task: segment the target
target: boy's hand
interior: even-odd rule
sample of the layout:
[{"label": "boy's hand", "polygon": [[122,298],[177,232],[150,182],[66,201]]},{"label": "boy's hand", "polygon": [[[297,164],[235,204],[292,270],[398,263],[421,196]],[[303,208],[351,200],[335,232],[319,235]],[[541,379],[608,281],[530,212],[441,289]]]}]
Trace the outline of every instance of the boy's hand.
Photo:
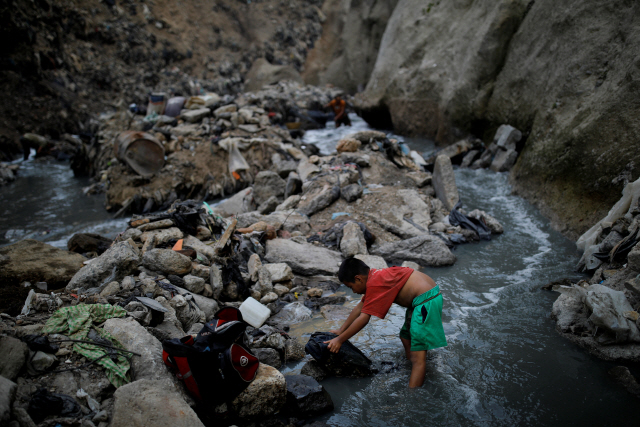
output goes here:
[{"label": "boy's hand", "polygon": [[328,348],[330,352],[334,353],[338,353],[341,347],[342,343],[342,342],[339,337],[337,337],[329,341],[325,341],[324,343],[328,343]]}]

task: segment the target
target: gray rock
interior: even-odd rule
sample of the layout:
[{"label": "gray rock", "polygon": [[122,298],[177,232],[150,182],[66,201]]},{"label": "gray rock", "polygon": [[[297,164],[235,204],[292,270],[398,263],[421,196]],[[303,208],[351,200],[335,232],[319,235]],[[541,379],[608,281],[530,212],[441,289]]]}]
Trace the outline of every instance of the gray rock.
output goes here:
[{"label": "gray rock", "polygon": [[315,360],[311,360],[304,365],[301,370],[301,374],[304,375],[309,376],[313,378],[319,382],[325,379],[328,375],[327,371],[320,366]]},{"label": "gray rock", "polygon": [[313,377],[305,375],[285,375],[287,390],[287,409],[298,416],[306,418],[318,415],[333,410],[334,406],[330,395]]},{"label": "gray rock", "polygon": [[175,310],[177,319],[180,321],[183,330],[188,331],[194,323],[204,323],[206,320],[206,316],[202,310],[201,310],[193,304],[193,294],[188,295],[175,295],[169,302]]},{"label": "gray rock", "polygon": [[46,371],[50,368],[57,362],[57,358],[53,355],[40,351],[34,352],[36,353],[31,352],[28,360],[27,361],[27,369],[31,375],[35,375],[42,372]]},{"label": "gray rock", "polygon": [[338,267],[342,260],[340,253],[308,244],[301,244],[285,239],[275,239],[267,241],[265,259],[271,263],[275,263],[286,262],[292,269],[296,273],[303,275],[332,275],[337,273]]},{"label": "gray rock", "polygon": [[268,292],[260,299],[260,303],[264,305],[266,305],[273,302],[278,300],[278,295],[274,292]]},{"label": "gray rock", "polygon": [[293,302],[285,306],[276,314],[267,320],[267,324],[272,325],[288,325],[297,324],[311,319],[312,311],[301,302]]},{"label": "gray rock", "polygon": [[446,156],[438,156],[436,159],[432,179],[432,183],[439,201],[440,199],[447,210],[451,210],[459,200],[458,192],[455,180],[455,177],[450,158]]},{"label": "gray rock", "polygon": [[284,197],[287,199],[292,196],[299,194],[302,190],[302,181],[297,173],[291,172],[288,177],[286,184]]},{"label": "gray rock", "polygon": [[305,159],[299,162],[298,167],[298,175],[302,182],[308,181],[307,179],[320,172],[320,168],[314,164]]},{"label": "gray rock", "polygon": [[454,265],[456,258],[441,239],[435,236],[429,235],[424,235],[397,242],[387,243],[372,251],[373,254],[378,255],[389,261],[399,263],[406,261],[412,261],[424,266],[439,266]]},{"label": "gray rock", "polygon": [[293,209],[295,209],[299,203],[301,199],[301,195],[289,195],[282,204],[280,204],[276,207],[275,211],[283,211]]},{"label": "gray rock", "polygon": [[189,246],[195,249],[198,253],[206,256],[212,263],[218,258],[213,247],[206,244],[201,241],[195,237],[189,235],[184,238],[184,245]]},{"label": "gray rock", "polygon": [[340,249],[344,257],[348,258],[358,254],[368,255],[367,247],[363,233],[359,225],[354,222],[348,222],[343,229],[343,236],[340,242]]},{"label": "gray rock", "polygon": [[271,197],[261,204],[257,209],[259,213],[265,215],[275,211],[276,209],[279,205],[279,201],[277,197],[275,196],[271,196]]},{"label": "gray rock", "polygon": [[223,286],[222,273],[218,265],[211,265],[210,270],[209,283],[212,289],[212,296],[215,300],[219,298],[223,290]]},{"label": "gray rock", "polygon": [[137,301],[131,301],[124,307],[128,314],[138,321],[142,326],[148,326],[150,323],[152,318],[152,314],[150,310],[143,304]]},{"label": "gray rock", "polygon": [[297,172],[298,162],[294,160],[287,160],[285,161],[281,161],[276,164],[277,173],[283,178],[287,178],[291,172]]},{"label": "gray rock", "polygon": [[279,355],[278,351],[272,348],[257,348],[252,350],[254,354],[259,360],[260,362],[268,365],[278,369],[282,366],[282,362]]},{"label": "gray rock", "polygon": [[66,287],[68,290],[79,289],[86,289],[103,285],[112,281],[119,281],[136,271],[140,262],[140,253],[135,243],[131,240],[127,240],[116,244],[99,256],[83,267],[75,274]]},{"label": "gray rock", "polygon": [[117,389],[114,395],[114,403],[112,419],[110,427],[146,427],[152,425],[158,427],[193,427],[204,426],[196,414],[176,390],[174,386],[170,381],[162,380],[153,380],[145,378],[123,386]]},{"label": "gray rock", "polygon": [[478,157],[480,154],[480,150],[470,150],[470,151],[466,153],[461,163],[461,167],[465,168],[469,168],[472,164]]},{"label": "gray rock", "polygon": [[206,280],[204,281],[209,281],[210,275],[210,268],[211,267],[200,264],[193,262],[192,263],[192,269],[190,273],[193,277],[194,276],[201,278]]},{"label": "gray rock", "polygon": [[120,284],[116,281],[114,281],[109,283],[104,287],[100,293],[100,296],[105,297],[116,294],[122,290]]},{"label": "gray rock", "polygon": [[404,261],[401,266],[402,267],[406,267],[414,269],[416,271],[420,271],[421,268],[420,265],[414,262],[410,261]]},{"label": "gray rock", "polygon": [[432,183],[432,177],[431,173],[420,171],[412,171],[407,174],[407,176],[413,180],[419,188],[423,187]]},{"label": "gray rock", "polygon": [[193,293],[200,294],[204,291],[205,279],[191,275],[187,275],[183,277],[185,286],[184,287],[188,290]]},{"label": "gray rock", "polygon": [[255,204],[253,201],[253,188],[250,187],[240,191],[231,197],[223,201],[219,204],[212,208],[214,212],[224,217],[228,217],[230,216],[248,212],[255,210]]},{"label": "gray rock", "polygon": [[507,124],[502,124],[497,130],[493,141],[500,149],[505,150],[516,150],[516,144],[520,141],[522,137],[522,133],[517,129]]},{"label": "gray rock", "polygon": [[305,349],[304,347],[297,338],[291,338],[285,340],[284,349],[284,353],[285,361],[295,361],[303,359],[306,355]]},{"label": "gray rock", "polygon": [[185,121],[189,123],[199,123],[203,119],[211,114],[211,110],[208,108],[203,108],[199,109],[193,110],[188,110],[181,114],[181,118]]},{"label": "gray rock", "polygon": [[478,219],[482,220],[488,227],[491,231],[492,234],[502,234],[504,231],[503,227],[496,219],[485,212],[477,209],[469,212],[468,216]]},{"label": "gray rock", "polygon": [[505,172],[510,170],[513,166],[517,160],[518,154],[515,150],[511,149],[507,150],[499,150],[495,156],[490,166],[490,169],[496,172]]},{"label": "gray rock", "polygon": [[8,423],[10,419],[11,415],[11,408],[16,395],[17,388],[17,384],[1,375],[0,378],[0,422],[4,423]]},{"label": "gray rock", "polygon": [[272,263],[263,265],[263,267],[269,272],[272,283],[276,283],[288,281],[293,280],[294,276],[293,272],[291,268],[288,264],[284,263]]},{"label": "gray rock", "polygon": [[628,264],[628,268],[631,268],[632,270],[640,272],[640,245],[636,244],[629,253],[627,258]]},{"label": "gray rock", "polygon": [[277,284],[278,285],[274,285],[274,289],[273,292],[274,292],[279,296],[277,297],[281,297],[286,294],[289,293],[289,288],[285,286]]},{"label": "gray rock", "polygon": [[319,211],[327,207],[340,197],[340,186],[330,186],[326,185],[323,187],[317,187],[305,194],[304,199],[299,202],[297,210],[300,214],[310,216]]},{"label": "gray rock", "polygon": [[25,363],[29,354],[28,346],[20,340],[9,336],[0,336],[0,375],[1,375],[9,380],[14,381],[18,376],[18,375]]},{"label": "gray rock", "polygon": [[363,193],[363,188],[358,184],[350,184],[341,188],[340,195],[343,199],[349,203],[353,202],[361,197]]},{"label": "gray rock", "polygon": [[258,254],[252,254],[249,259],[247,263],[248,272],[250,276],[250,280],[254,282],[258,281],[258,276],[259,270],[263,267],[262,263]]},{"label": "gray rock", "polygon": [[91,422],[96,423],[104,422],[108,421],[108,413],[106,410],[102,410],[98,412],[93,416]]},{"label": "gray rock", "polygon": [[191,296],[200,310],[205,313],[206,321],[211,319],[215,313],[219,310],[219,306],[216,300],[197,294],[180,287],[176,287],[184,297],[185,294],[191,295]]},{"label": "gray rock", "polygon": [[[263,297],[264,296],[273,291],[273,287],[270,274],[268,269],[261,267],[258,272],[258,282],[256,283],[257,287]],[[273,301],[268,301],[271,302]]]},{"label": "gray rock", "polygon": [[286,188],[286,183],[277,173],[270,171],[261,171],[256,176],[253,188],[253,196],[257,204],[260,205],[265,202],[270,198],[275,196],[277,198],[283,196]]},{"label": "gray rock", "polygon": [[238,396],[231,402],[230,409],[241,418],[246,419],[257,419],[277,413],[286,402],[286,382],[284,376],[276,369],[265,364],[260,364],[258,370],[256,377],[252,383]]},{"label": "gray rock", "polygon": [[183,238],[184,234],[179,228],[175,227],[171,227],[171,228],[147,231],[142,234],[140,238],[141,242],[147,242],[149,238],[155,239],[155,245],[166,243],[173,239],[177,240]]},{"label": "gray rock", "polygon": [[354,256],[354,257],[362,261],[371,268],[380,269],[388,268],[388,264],[383,257],[375,255],[368,255],[358,254]]},{"label": "gray rock", "polygon": [[258,211],[237,215],[238,222],[237,227],[239,228],[248,227],[256,222],[263,221],[277,229],[281,228],[289,232],[299,231],[305,235],[310,229],[310,222],[308,217],[295,211],[277,211],[267,215],[261,215]]},{"label": "gray rock", "polygon": [[166,275],[174,274],[175,275],[182,275],[187,274],[191,271],[192,267],[191,259],[188,257],[170,249],[152,249],[145,253],[142,259],[142,265],[150,270],[160,272]]},{"label": "gray rock", "polygon": [[139,226],[136,228],[142,232],[161,229],[172,227],[174,224],[173,220],[169,219],[160,220],[151,222]]},{"label": "gray rock", "polygon": [[104,325],[104,330],[113,336],[126,349],[142,355],[133,357],[131,363],[135,377],[134,381],[143,379],[148,380],[167,380],[173,383],[173,377],[167,369],[162,359],[162,344],[142,326],[138,322],[131,318],[113,318],[107,320]]},{"label": "gray rock", "polygon": [[20,427],[36,427],[36,423],[32,420],[26,409],[14,405],[13,410],[13,416],[17,422]]}]

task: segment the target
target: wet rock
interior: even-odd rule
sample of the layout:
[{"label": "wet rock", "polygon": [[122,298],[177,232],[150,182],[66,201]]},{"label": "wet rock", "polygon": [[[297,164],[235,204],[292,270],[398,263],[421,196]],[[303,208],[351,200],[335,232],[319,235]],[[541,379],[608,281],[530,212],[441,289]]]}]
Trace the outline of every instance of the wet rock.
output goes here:
[{"label": "wet rock", "polygon": [[82,268],[75,274],[66,287],[68,290],[79,289],[86,289],[100,286],[115,280],[118,281],[131,274],[136,271],[140,261],[140,253],[137,247],[133,241],[129,240],[114,245],[101,255]]},{"label": "wet rock", "polygon": [[503,123],[497,130],[493,141],[500,149],[505,150],[516,150],[516,144],[520,141],[522,137],[522,133],[517,129],[509,125]]},{"label": "wet rock", "polygon": [[286,382],[284,376],[276,369],[265,364],[260,364],[254,381],[238,396],[231,402],[230,409],[241,418],[246,419],[257,419],[271,415],[278,412],[286,402]]},{"label": "wet rock", "polygon": [[275,210],[278,211],[283,211],[293,209],[295,209],[299,203],[301,199],[301,195],[292,195],[288,197],[287,197],[285,201],[281,204],[278,205]]},{"label": "wet rock", "polygon": [[259,360],[260,362],[278,369],[282,366],[282,364],[279,353],[275,349],[269,348],[258,348],[251,350],[254,354]]},{"label": "wet rock", "polygon": [[191,292],[195,293],[200,294],[204,291],[205,279],[191,275],[187,275],[183,277],[184,281],[184,287]]},{"label": "wet rock", "polygon": [[114,394],[114,403],[111,427],[145,427],[151,425],[159,427],[191,427],[204,426],[195,413],[176,390],[171,382],[164,380],[154,380],[145,378],[120,387]]},{"label": "wet rock", "polygon": [[4,423],[8,423],[11,417],[11,408],[16,395],[17,388],[17,384],[1,375],[0,378],[0,422],[4,424]]},{"label": "wet rock", "polygon": [[260,205],[272,197],[282,197],[284,194],[286,186],[286,182],[276,173],[271,171],[261,171],[256,176],[253,188],[253,196],[257,204]]},{"label": "wet rock", "polygon": [[354,256],[355,258],[359,259],[365,263],[365,264],[371,268],[379,269],[388,268],[388,264],[383,257],[375,255],[365,255],[359,254]]},{"label": "wet rock", "polygon": [[253,188],[250,187],[240,191],[231,197],[214,207],[213,210],[221,216],[226,217],[255,210],[255,204],[253,201]]},{"label": "wet rock", "polygon": [[424,235],[397,242],[387,243],[373,250],[372,253],[380,256],[389,261],[399,263],[406,261],[412,261],[424,266],[439,266],[454,265],[456,258],[441,239],[435,236],[429,235]]},{"label": "wet rock", "polygon": [[334,406],[330,395],[313,377],[305,375],[285,375],[287,390],[287,409],[298,416],[305,418],[315,416],[333,410]]},{"label": "wet rock", "polygon": [[288,281],[293,280],[294,276],[293,272],[291,268],[288,264],[284,263],[272,263],[270,264],[265,264],[263,267],[269,272],[272,283],[276,283]]},{"label": "wet rock", "polygon": [[343,235],[340,244],[340,249],[344,257],[348,258],[358,254],[368,255],[367,247],[363,233],[359,225],[354,222],[348,222],[343,229]]},{"label": "wet rock", "polygon": [[492,162],[493,158],[499,149],[495,143],[491,143],[487,149],[480,155],[481,156],[470,165],[472,169],[484,168],[488,168]]},{"label": "wet rock", "polygon": [[315,360],[311,360],[304,365],[301,370],[301,374],[304,375],[309,376],[313,378],[319,382],[325,379],[328,375],[327,371],[317,362]]},{"label": "wet rock", "polygon": [[140,238],[141,242],[146,242],[150,239],[154,239],[155,245],[164,244],[172,240],[176,240],[184,238],[184,233],[180,229],[176,227],[171,227],[171,228],[156,230],[147,231],[142,234]]},{"label": "wet rock", "polygon": [[315,188],[310,189],[303,197],[298,205],[297,211],[303,215],[310,216],[319,211],[327,207],[340,197],[340,187],[337,185],[333,186],[326,184],[320,184],[315,186]]},{"label": "wet rock", "polygon": [[291,360],[295,361],[303,359],[306,355],[304,347],[297,338],[289,338],[291,339],[286,339],[284,345],[284,349],[285,361],[291,361]]},{"label": "wet rock", "polygon": [[94,233],[77,233],[72,236],[67,243],[67,249],[72,252],[83,254],[83,253],[94,252],[101,254],[105,252],[112,244],[113,240]]},{"label": "wet rock", "polygon": [[278,313],[267,320],[267,324],[270,325],[280,326],[296,324],[311,319],[312,312],[309,308],[305,307],[303,303],[299,302],[293,302],[283,307]]},{"label": "wet rock", "polygon": [[469,212],[468,216],[478,219],[483,221],[491,231],[492,234],[501,234],[505,231],[502,226],[496,219],[485,212],[477,209]]},{"label": "wet rock", "polygon": [[153,249],[146,252],[142,259],[142,265],[150,270],[160,272],[165,275],[183,275],[188,273],[191,271],[192,267],[191,259],[188,257],[170,249]]},{"label": "wet rock", "polygon": [[358,184],[350,184],[341,188],[340,195],[343,199],[349,203],[353,202],[361,197],[363,193],[363,187]]},{"label": "wet rock", "polygon": [[0,264],[0,279],[5,285],[18,285],[26,281],[33,283],[40,282],[46,282],[51,289],[58,289],[64,287],[78,271],[83,268],[84,257],[75,253],[59,249],[45,243],[30,239],[26,239],[13,244],[0,248],[0,256],[3,260]]},{"label": "wet rock", "polygon": [[304,301],[304,305],[315,311],[320,310],[322,306],[328,305],[343,304],[347,301],[345,296],[328,296],[326,297],[310,298]]},{"label": "wet rock", "polygon": [[461,167],[465,168],[469,168],[476,159],[477,159],[481,152],[480,150],[470,150],[470,151],[466,153],[461,163]]},{"label": "wet rock", "polygon": [[340,140],[339,140],[336,146],[336,150],[338,153],[349,152],[357,152],[361,145],[361,143],[359,140],[351,138],[345,138]]},{"label": "wet rock", "polygon": [[456,185],[454,172],[449,157],[445,156],[438,156],[436,159],[432,179],[432,183],[436,193],[436,195],[442,202],[447,210],[451,210],[459,200],[458,190]]},{"label": "wet rock", "polygon": [[134,381],[141,380],[168,380],[173,383],[173,377],[166,368],[162,359],[162,344],[142,326],[138,322],[131,318],[113,318],[107,320],[104,325],[104,330],[113,336],[126,349],[141,354],[132,358],[131,363],[135,377],[133,379]]},{"label": "wet rock", "polygon": [[277,263],[286,262],[294,272],[303,275],[332,275],[337,273],[338,266],[341,262],[342,258],[339,253],[323,248],[307,244],[302,244],[284,239],[275,239],[267,241],[265,259],[271,263]]},{"label": "wet rock", "polygon": [[510,170],[516,162],[518,155],[517,151],[513,149],[507,150],[498,150],[490,166],[490,169],[496,172],[505,172]]},{"label": "wet rock", "polygon": [[9,336],[0,336],[0,375],[12,381],[16,379],[18,375],[25,363],[29,354],[28,346],[20,340]]}]

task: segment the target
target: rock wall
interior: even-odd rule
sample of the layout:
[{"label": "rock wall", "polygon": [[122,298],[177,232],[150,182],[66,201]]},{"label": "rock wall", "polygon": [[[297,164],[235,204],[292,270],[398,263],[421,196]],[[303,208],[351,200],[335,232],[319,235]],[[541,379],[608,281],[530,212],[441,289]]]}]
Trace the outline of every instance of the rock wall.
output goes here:
[{"label": "rock wall", "polygon": [[457,1],[425,3],[417,0],[400,0],[391,17],[381,43],[378,58],[365,91],[355,98],[363,117],[375,127],[393,126],[398,133],[424,135],[446,145],[469,133],[488,139],[499,125],[508,123],[523,131],[523,151],[511,175],[515,190],[539,206],[556,227],[572,238],[576,238],[606,213],[619,196],[625,182],[637,178],[640,153],[636,148],[640,130],[638,98],[640,70],[636,54],[640,40],[640,4],[627,1],[606,2],[567,0],[559,2],[547,0]]},{"label": "rock wall", "polygon": [[303,74],[306,83],[316,85],[333,84],[351,93],[357,92],[365,87],[373,69],[382,37],[390,17],[399,0],[325,0],[322,10],[324,17],[322,36],[308,55]]}]

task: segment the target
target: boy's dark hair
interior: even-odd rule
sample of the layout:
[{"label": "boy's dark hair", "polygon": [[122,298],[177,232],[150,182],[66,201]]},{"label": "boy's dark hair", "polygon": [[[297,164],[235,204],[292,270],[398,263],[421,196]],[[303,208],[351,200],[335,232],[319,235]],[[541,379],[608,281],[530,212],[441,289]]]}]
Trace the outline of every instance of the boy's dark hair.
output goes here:
[{"label": "boy's dark hair", "polygon": [[356,275],[368,275],[370,268],[362,261],[356,258],[351,257],[344,260],[341,265],[338,272],[338,279],[343,283],[354,283]]}]

